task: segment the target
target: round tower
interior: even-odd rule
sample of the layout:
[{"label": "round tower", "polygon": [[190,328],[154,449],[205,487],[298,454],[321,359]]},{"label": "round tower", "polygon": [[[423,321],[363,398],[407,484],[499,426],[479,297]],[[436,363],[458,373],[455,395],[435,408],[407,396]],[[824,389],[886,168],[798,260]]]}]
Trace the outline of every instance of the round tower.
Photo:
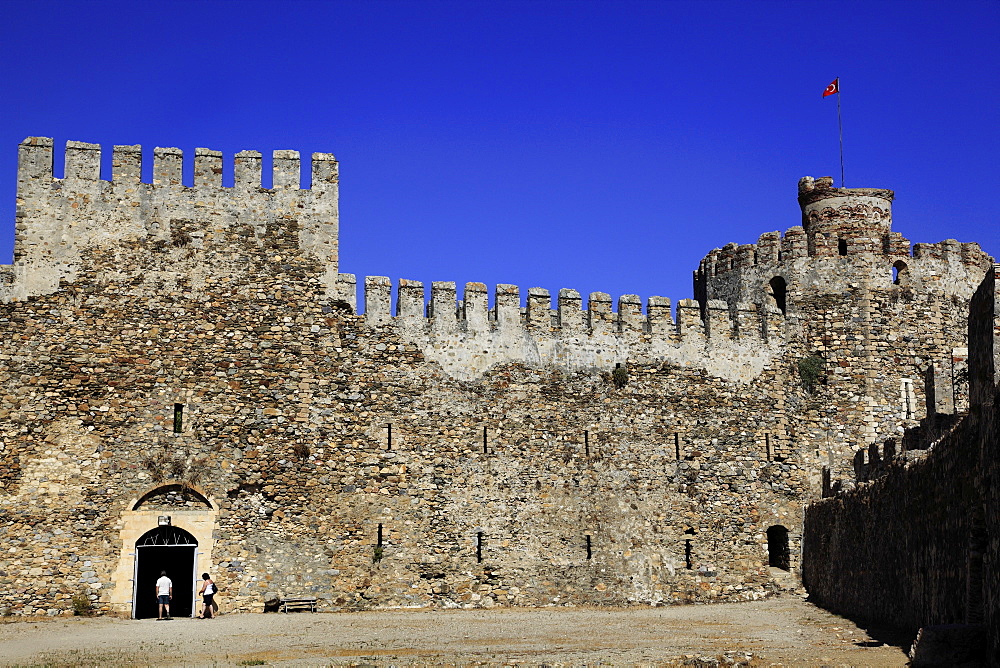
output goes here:
[{"label": "round tower", "polygon": [[891,229],[891,205],[894,195],[893,190],[869,188],[834,188],[832,177],[803,177],[798,183],[798,199],[802,212],[802,224],[807,236],[808,254],[818,256],[853,255],[860,253],[884,253]]}]

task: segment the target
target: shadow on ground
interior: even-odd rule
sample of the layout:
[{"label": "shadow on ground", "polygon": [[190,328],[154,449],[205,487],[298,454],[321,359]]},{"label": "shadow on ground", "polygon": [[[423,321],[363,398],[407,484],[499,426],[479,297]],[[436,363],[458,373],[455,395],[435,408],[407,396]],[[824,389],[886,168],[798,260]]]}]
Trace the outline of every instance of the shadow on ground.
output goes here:
[{"label": "shadow on ground", "polygon": [[896,647],[908,653],[917,635],[917,630],[903,627],[894,627],[872,622],[866,619],[842,613],[838,611],[824,606],[810,596],[809,602],[831,613],[850,621],[866,632],[873,641],[865,641],[854,643],[859,647],[876,647],[880,644]]}]

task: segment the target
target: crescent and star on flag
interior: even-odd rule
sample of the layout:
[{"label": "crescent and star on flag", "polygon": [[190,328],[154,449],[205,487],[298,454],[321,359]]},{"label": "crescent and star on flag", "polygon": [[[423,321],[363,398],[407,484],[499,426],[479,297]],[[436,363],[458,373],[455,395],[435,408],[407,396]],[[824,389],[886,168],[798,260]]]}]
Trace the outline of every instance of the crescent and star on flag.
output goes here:
[{"label": "crescent and star on flag", "polygon": [[839,93],[839,77],[838,77],[826,87],[824,91],[822,96],[826,97],[830,95],[837,94]]}]

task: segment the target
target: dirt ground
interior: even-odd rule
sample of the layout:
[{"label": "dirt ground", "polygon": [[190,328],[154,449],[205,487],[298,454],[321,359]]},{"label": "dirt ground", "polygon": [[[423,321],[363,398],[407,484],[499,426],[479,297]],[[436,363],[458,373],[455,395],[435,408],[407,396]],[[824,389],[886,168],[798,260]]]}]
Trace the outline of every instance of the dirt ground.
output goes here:
[{"label": "dirt ground", "polygon": [[405,610],[350,613],[232,614],[212,620],[178,619],[167,621],[102,618],[58,618],[0,624],[0,664],[7,666],[303,666],[504,665],[593,666],[602,665],[905,666],[905,650],[882,641],[904,645],[906,639],[874,638],[856,625],[792,596],[753,603],[630,609],[563,608],[470,610]]}]

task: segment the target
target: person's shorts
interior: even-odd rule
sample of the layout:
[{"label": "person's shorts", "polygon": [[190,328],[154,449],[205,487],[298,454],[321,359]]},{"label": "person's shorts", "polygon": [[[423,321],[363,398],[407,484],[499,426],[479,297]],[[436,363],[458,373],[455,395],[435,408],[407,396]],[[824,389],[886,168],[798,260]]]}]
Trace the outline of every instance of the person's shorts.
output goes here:
[{"label": "person's shorts", "polygon": [[214,594],[203,594],[203,601],[204,605],[211,605],[213,604]]},{"label": "person's shorts", "polygon": [[170,602],[170,596],[168,595],[158,595],[158,600],[159,604],[164,605],[168,605]]}]

